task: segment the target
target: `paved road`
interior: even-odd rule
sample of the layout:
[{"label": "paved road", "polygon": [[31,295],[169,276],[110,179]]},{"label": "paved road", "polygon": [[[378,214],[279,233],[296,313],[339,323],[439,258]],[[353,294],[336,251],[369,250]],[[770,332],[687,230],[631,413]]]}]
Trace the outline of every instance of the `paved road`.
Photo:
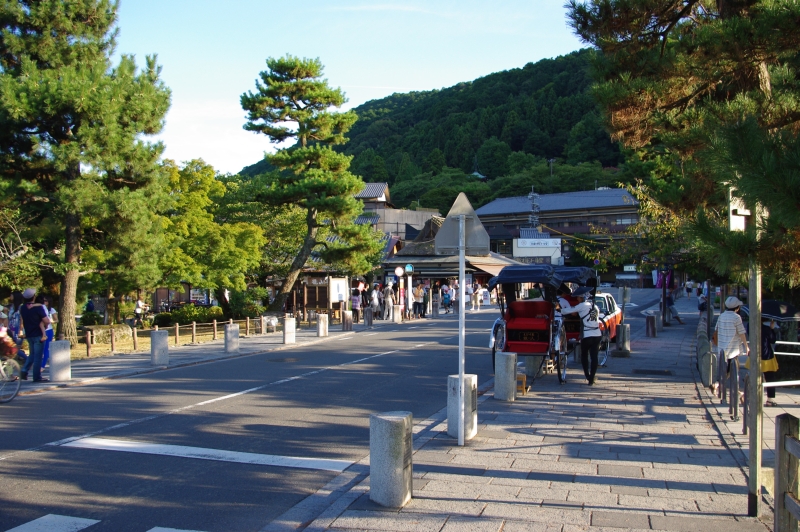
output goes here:
[{"label": "paved road", "polygon": [[[257,530],[335,477],[339,472],[321,469],[325,464],[306,462],[302,467],[286,467],[282,456],[343,461],[343,468],[367,456],[369,413],[392,410],[410,410],[423,419],[446,406],[446,374],[457,372],[457,322],[452,316],[441,320],[427,320],[398,326],[387,324],[370,331],[338,336],[314,345],[174,369],[19,398],[2,409],[0,451],[1,531],[49,514],[76,516],[101,521],[90,529],[141,532],[157,526],[188,530]],[[468,314],[467,371],[478,374],[480,384],[490,378],[490,359],[485,334],[496,312]],[[237,460],[274,458],[275,466],[202,460],[141,452],[186,454],[186,447],[200,448],[205,455],[219,450],[253,454],[228,457]],[[104,450],[121,440],[129,444],[125,451]],[[144,444],[172,445],[155,449]]]}]

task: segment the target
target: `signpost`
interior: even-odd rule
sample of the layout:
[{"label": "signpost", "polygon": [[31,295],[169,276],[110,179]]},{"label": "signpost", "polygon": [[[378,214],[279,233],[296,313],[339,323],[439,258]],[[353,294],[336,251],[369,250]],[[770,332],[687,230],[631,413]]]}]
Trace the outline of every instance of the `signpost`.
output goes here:
[{"label": "signpost", "polygon": [[465,258],[466,254],[475,255],[489,255],[489,236],[477,216],[466,195],[462,192],[457,197],[435,239],[435,254],[440,255],[459,255],[459,374],[458,405],[458,445],[463,447],[465,438],[464,382],[465,364]]}]

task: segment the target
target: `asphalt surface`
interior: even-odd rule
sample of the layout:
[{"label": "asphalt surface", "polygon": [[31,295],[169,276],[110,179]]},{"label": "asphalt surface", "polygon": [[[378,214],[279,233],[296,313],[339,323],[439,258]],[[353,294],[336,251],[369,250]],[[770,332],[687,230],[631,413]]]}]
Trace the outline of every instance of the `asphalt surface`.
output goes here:
[{"label": "asphalt surface", "polygon": [[[100,520],[90,529],[141,532],[156,527],[209,531],[257,530],[330,481],[336,472],[234,463],[69,447],[58,444],[84,436],[271,455],[359,461],[369,453],[369,413],[397,410],[413,411],[415,418],[424,419],[446,406],[446,375],[457,373],[457,319],[448,318],[382,326],[370,331],[336,337],[322,343],[163,371],[21,397],[3,407],[0,444],[1,530],[6,530],[51,513]],[[468,316],[466,372],[478,374],[479,386],[491,378],[491,359],[487,345],[487,331],[497,313],[488,309]]]}]

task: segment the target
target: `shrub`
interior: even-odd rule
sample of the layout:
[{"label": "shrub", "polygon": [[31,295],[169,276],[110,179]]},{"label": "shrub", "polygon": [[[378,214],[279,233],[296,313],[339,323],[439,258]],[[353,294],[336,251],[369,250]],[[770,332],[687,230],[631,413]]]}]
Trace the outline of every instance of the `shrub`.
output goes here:
[{"label": "shrub", "polygon": [[85,326],[100,325],[103,321],[103,316],[95,311],[92,311],[83,313],[80,319],[80,325]]},{"label": "shrub", "polygon": [[172,315],[169,313],[159,313],[154,316],[153,321],[153,326],[166,327],[172,325],[173,321],[172,320]]},{"label": "shrub", "polygon": [[172,312],[171,316],[173,323],[178,323],[182,325],[192,324],[192,322],[203,323],[208,323],[215,319],[219,320],[223,318],[223,312],[221,308],[216,306],[208,308],[204,307],[199,307],[193,304],[187,304]]}]

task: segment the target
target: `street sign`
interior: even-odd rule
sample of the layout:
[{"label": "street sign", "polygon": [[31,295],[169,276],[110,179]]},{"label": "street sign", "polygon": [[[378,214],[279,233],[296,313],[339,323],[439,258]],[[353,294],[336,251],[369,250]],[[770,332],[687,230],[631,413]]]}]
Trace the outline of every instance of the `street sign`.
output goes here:
[{"label": "street sign", "polygon": [[411,264],[406,264],[405,267],[405,272],[408,273],[413,273],[413,265]]},{"label": "street sign", "polygon": [[435,238],[435,255],[454,255],[459,253],[459,225],[458,216],[465,215],[465,255],[482,256],[489,255],[490,250],[489,243],[489,236],[476,214],[466,195],[462,192],[458,196],[452,206],[442,226],[438,231]]}]

